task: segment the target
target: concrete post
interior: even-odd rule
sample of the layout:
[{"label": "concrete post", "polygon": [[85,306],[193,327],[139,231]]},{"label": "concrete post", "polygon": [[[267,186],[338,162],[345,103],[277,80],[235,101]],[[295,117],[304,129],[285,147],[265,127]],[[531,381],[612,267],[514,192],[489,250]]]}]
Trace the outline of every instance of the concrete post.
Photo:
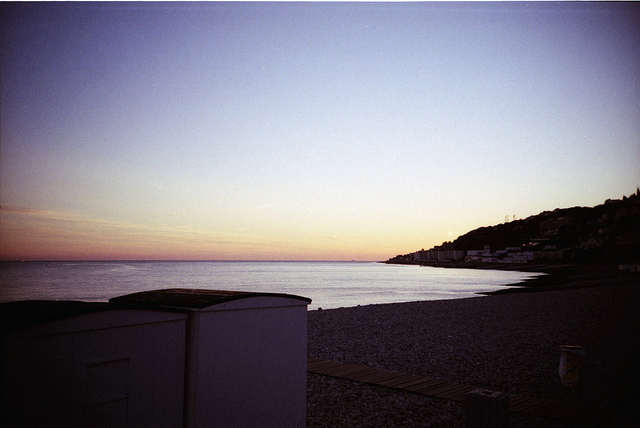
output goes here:
[{"label": "concrete post", "polygon": [[508,427],[508,395],[504,393],[492,391],[484,389],[476,389],[466,394],[466,428],[504,428]]}]

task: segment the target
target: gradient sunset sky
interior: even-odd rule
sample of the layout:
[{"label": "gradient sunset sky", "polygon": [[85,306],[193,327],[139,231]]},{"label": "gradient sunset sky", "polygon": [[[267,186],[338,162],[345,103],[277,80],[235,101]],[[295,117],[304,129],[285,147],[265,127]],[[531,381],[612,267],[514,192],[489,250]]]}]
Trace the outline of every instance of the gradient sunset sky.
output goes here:
[{"label": "gradient sunset sky", "polygon": [[80,3],[0,4],[1,145],[0,150],[0,259],[57,260],[82,259],[379,260],[437,245],[476,228],[563,207],[592,206],[633,193],[640,184],[640,4],[622,3]]}]

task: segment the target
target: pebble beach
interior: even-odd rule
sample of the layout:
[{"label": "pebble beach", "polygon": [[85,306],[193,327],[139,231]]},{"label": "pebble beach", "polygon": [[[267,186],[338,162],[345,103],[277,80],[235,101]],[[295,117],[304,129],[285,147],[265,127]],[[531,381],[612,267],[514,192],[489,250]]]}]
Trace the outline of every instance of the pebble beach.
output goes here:
[{"label": "pebble beach", "polygon": [[[360,306],[349,308],[310,311],[308,319],[308,357],[365,365],[442,379],[501,392],[523,394],[548,399],[569,399],[591,406],[601,406],[616,413],[625,426],[636,426],[640,401],[640,276],[623,276],[608,271],[605,275],[585,274],[585,269],[563,269],[528,285],[524,291],[462,299]],[[311,373],[308,377],[307,427],[464,427],[465,404]],[[580,361],[578,386],[572,389],[562,385],[558,372],[561,345],[580,345],[586,354]],[[573,426],[558,421],[510,412],[510,426],[552,427]]]}]

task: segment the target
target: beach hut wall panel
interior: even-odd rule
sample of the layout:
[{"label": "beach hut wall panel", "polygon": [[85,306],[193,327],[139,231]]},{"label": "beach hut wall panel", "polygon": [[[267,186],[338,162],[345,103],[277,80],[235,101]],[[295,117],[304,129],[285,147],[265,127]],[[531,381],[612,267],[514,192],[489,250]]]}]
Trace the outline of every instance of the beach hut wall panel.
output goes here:
[{"label": "beach hut wall panel", "polygon": [[258,297],[250,299],[229,302],[191,313],[195,320],[188,334],[190,347],[195,352],[189,356],[188,377],[188,393],[193,399],[188,401],[188,425],[199,427],[218,425],[222,426],[301,427],[306,425],[306,369],[307,335],[307,307],[298,300],[285,300],[281,298]]},{"label": "beach hut wall panel", "polygon": [[183,413],[186,313],[147,310],[117,309],[110,309],[59,319],[8,333],[2,338],[2,395],[0,424],[6,426],[135,426],[173,427],[182,425]]},{"label": "beach hut wall panel", "polygon": [[190,310],[187,331],[187,352],[185,392],[185,426],[192,427],[224,426],[229,427],[300,427],[306,425],[307,319],[307,309],[310,299],[283,294],[174,289],[144,292],[112,299],[120,303],[146,304],[161,307],[180,307]]}]

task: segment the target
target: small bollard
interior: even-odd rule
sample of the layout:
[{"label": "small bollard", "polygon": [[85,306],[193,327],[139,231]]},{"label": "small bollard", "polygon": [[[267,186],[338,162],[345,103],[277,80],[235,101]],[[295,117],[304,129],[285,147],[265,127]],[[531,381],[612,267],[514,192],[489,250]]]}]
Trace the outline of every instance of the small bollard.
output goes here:
[{"label": "small bollard", "polygon": [[504,393],[482,389],[476,389],[466,394],[466,428],[504,428],[508,427],[508,395]]},{"label": "small bollard", "polygon": [[579,365],[581,356],[585,355],[585,353],[581,346],[569,345],[563,345],[560,347],[561,355],[559,369],[559,373],[562,384],[568,387],[574,387],[578,385],[579,379]]}]

